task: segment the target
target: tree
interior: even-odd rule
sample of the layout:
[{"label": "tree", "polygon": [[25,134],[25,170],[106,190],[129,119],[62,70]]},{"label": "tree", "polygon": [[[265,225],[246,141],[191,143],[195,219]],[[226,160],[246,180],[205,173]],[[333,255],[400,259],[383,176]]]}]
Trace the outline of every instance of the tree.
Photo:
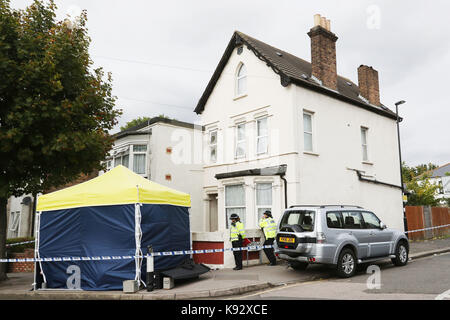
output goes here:
[{"label": "tree", "polygon": [[[7,200],[11,195],[18,196],[27,193],[37,193],[55,186],[64,184],[74,179],[81,173],[89,174],[92,170],[101,169],[101,163],[114,142],[108,133],[116,124],[121,111],[114,109],[115,99],[111,94],[112,88],[110,73],[106,76],[101,68],[93,69],[88,50],[90,42],[86,28],[87,14],[84,10],[75,25],[55,19],[56,6],[52,0],[44,4],[42,0],[36,0],[24,10],[11,9],[9,0],[0,0],[0,258],[5,256],[6,228],[6,208]],[[6,279],[5,264],[0,264],[0,280]]]},{"label": "tree", "polygon": [[145,123],[152,120],[153,119],[158,118],[171,119],[170,117],[163,115],[165,114],[161,114],[155,117],[139,117],[128,122],[123,126],[120,127],[120,130],[123,131],[127,129],[131,128],[140,124]]},{"label": "tree", "polygon": [[439,186],[430,182],[429,175],[425,175],[420,179],[414,179],[407,183],[407,189],[412,193],[408,197],[407,205],[414,206],[438,206],[440,202],[439,200],[435,198],[437,190],[438,190]]},{"label": "tree", "polygon": [[403,163],[402,166],[402,173],[404,182],[406,185],[406,189],[411,193],[408,197],[407,205],[414,206],[435,206],[439,205],[439,201],[435,197],[437,191],[439,187],[438,185],[431,183],[429,171],[430,171],[438,167],[437,165],[431,163],[427,164],[421,164],[414,167],[410,167]]}]

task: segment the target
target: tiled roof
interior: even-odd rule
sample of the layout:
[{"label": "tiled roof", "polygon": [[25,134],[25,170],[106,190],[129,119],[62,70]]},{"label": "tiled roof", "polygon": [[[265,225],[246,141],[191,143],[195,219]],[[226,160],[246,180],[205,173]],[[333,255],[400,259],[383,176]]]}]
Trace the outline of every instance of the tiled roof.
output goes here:
[{"label": "tiled roof", "polygon": [[357,85],[348,79],[338,75],[337,91],[332,90],[323,86],[311,77],[311,63],[304,60],[249,36],[236,30],[226,49],[224,54],[200,100],[194,111],[198,114],[202,112],[209,96],[213,89],[234,48],[239,45],[244,44],[260,59],[264,61],[276,73],[280,75],[280,80],[282,85],[286,86],[292,83],[323,93],[356,105],[368,110],[396,120],[396,114],[383,105],[377,106],[368,103],[368,101],[360,96],[359,89]]},{"label": "tiled roof", "polygon": [[449,173],[450,176],[450,163],[447,164],[442,166],[441,166],[433,170],[432,169],[432,173],[431,177],[441,177],[446,176],[446,173]]}]

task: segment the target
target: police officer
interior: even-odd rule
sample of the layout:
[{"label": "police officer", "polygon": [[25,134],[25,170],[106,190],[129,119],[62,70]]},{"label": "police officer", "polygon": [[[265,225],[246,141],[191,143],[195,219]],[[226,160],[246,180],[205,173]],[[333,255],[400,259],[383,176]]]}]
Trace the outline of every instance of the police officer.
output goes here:
[{"label": "police officer", "polygon": [[[272,217],[271,211],[268,210],[264,212],[263,216],[260,221],[259,225],[263,230],[265,236],[265,240],[264,245],[273,245],[275,239],[277,226],[274,219]],[[271,267],[272,266],[276,265],[276,258],[274,254],[274,249],[272,248],[264,248],[264,251],[266,255],[270,262]]]},{"label": "police officer", "polygon": [[[239,216],[233,212],[230,217],[231,222],[230,235],[230,239],[233,248],[242,247],[243,245],[243,241],[246,237],[243,223],[241,222]],[[233,251],[236,267],[232,270],[242,270],[242,251]]]}]

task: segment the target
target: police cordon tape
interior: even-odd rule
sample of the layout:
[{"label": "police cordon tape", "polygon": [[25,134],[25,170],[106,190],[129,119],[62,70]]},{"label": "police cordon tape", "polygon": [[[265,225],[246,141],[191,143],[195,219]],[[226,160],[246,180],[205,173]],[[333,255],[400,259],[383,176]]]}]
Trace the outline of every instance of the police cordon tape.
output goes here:
[{"label": "police cordon tape", "polygon": [[405,233],[410,233],[424,231],[433,229],[442,228],[450,226],[450,224],[448,224],[439,226],[425,228],[421,229],[418,229],[410,231],[406,231]]},{"label": "police cordon tape", "polygon": [[[176,251],[158,252],[154,252],[150,254],[143,256],[105,256],[83,257],[62,257],[40,258],[20,258],[4,259],[0,259],[0,263],[17,262],[48,262],[71,261],[97,261],[116,260],[120,260],[140,258],[145,258],[148,256],[164,256],[185,255],[194,254],[217,253],[228,251],[242,251],[253,250],[255,251],[267,248],[273,248],[273,245],[260,245],[256,246],[252,246],[220,249],[186,250]],[[424,231],[433,229],[449,227],[450,224],[408,231],[404,233],[410,233]],[[30,241],[24,242],[7,245],[8,246],[31,243],[35,241]]]},{"label": "police cordon tape", "polygon": [[18,242],[19,243],[6,244],[6,247],[8,247],[20,245],[24,244],[33,243],[36,241],[34,240],[30,240],[32,241]]},{"label": "police cordon tape", "polygon": [[152,256],[167,256],[184,255],[195,254],[214,253],[218,253],[228,251],[240,251],[255,250],[259,250],[267,248],[273,248],[273,245],[260,245],[258,246],[252,246],[231,248],[219,249],[186,250],[175,251],[157,252],[141,256],[134,256],[130,255],[124,256],[105,256],[83,257],[59,257],[37,258],[20,258],[0,259],[0,263],[15,262],[50,262],[73,261],[95,261],[118,260],[122,260],[140,258],[144,258]]}]

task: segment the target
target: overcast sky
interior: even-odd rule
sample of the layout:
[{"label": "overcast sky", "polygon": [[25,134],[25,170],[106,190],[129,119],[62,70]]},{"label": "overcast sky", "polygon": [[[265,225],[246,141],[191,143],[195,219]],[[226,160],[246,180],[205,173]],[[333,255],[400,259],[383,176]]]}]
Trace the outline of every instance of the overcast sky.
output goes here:
[{"label": "overcast sky", "polygon": [[[95,66],[101,66],[113,75],[113,94],[118,97],[117,108],[124,109],[119,124],[112,132],[117,132],[120,126],[139,116],[154,116],[162,113],[182,121],[195,122],[200,119],[193,111],[224,51],[234,31],[238,30],[306,60],[310,61],[310,40],[307,33],[313,25],[313,15],[319,13],[331,20],[331,29],[339,38],[337,42],[337,68],[339,74],[357,83],[357,67],[362,64],[372,66],[379,71],[381,101],[395,112],[395,101],[406,100],[406,104],[400,106],[400,114],[405,120],[401,123],[402,155],[408,166],[431,162],[440,165],[450,162],[450,104],[448,98],[450,80],[450,38],[448,20],[450,2],[444,0],[422,1],[303,1],[229,0],[223,1],[197,0],[57,0],[58,19],[64,19],[67,13],[78,14],[82,8],[87,10],[89,34],[92,40],[90,51]],[[27,0],[11,0],[13,8],[24,8],[33,1]]]}]

